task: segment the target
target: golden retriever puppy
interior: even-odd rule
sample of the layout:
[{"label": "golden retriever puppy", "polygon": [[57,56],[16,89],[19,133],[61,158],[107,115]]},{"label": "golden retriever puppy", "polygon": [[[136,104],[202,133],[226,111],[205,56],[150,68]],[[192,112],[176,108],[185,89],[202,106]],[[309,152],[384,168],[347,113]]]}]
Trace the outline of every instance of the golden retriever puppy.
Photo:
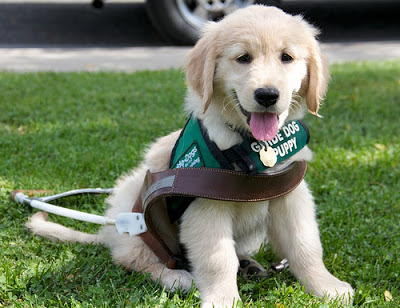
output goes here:
[{"label": "golden retriever puppy", "polygon": [[[317,116],[320,103],[325,94],[329,77],[327,68],[315,37],[319,32],[299,16],[291,16],[276,8],[258,5],[239,10],[226,17],[220,22],[207,24],[200,39],[188,56],[186,71],[188,87],[185,107],[189,115],[200,120],[208,136],[222,151],[243,142],[243,134],[251,135],[258,140],[271,140],[286,122],[301,118],[307,110]],[[193,279],[201,293],[202,307],[230,307],[240,299],[236,277],[241,259],[257,251],[267,239],[278,255],[288,259],[292,273],[298,278],[308,291],[318,296],[340,297],[345,301],[350,301],[354,291],[348,283],[341,281],[328,272],[323,262],[323,252],[320,240],[313,198],[304,180],[293,191],[286,195],[269,201],[257,202],[239,202],[217,201],[199,198],[193,200],[175,225],[177,232],[171,232],[172,228],[161,229],[165,240],[174,251],[179,251],[181,245],[185,248],[192,271],[167,269],[138,236],[119,235],[113,227],[107,225],[96,235],[85,234],[45,221],[45,215],[41,213],[34,215],[27,224],[36,234],[66,241],[92,242],[105,244],[110,248],[114,260],[128,269],[151,273],[153,279],[171,289],[179,286],[183,289],[190,290]],[[148,148],[143,164],[119,180],[112,195],[107,200],[110,206],[106,214],[111,218],[122,212],[130,212],[138,196],[146,170],[161,171],[169,168],[171,154],[180,130],[160,139]],[[287,160],[267,169],[266,173],[278,172],[295,160],[310,160],[313,154],[305,147]],[[160,210],[160,217],[166,216],[165,211]]]}]

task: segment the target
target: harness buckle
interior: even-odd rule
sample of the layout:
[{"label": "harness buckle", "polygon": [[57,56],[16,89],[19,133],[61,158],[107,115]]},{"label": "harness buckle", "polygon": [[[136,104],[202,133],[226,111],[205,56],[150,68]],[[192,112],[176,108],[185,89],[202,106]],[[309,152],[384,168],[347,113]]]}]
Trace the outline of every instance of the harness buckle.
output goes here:
[{"label": "harness buckle", "polygon": [[276,272],[278,273],[282,271],[289,266],[288,260],[285,258],[279,262],[271,265],[271,271]]}]

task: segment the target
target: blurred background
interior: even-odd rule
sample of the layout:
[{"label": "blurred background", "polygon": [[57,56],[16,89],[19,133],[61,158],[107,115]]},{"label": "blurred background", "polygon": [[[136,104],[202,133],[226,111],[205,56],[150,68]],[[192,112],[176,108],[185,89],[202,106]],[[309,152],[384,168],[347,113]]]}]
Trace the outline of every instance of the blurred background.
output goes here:
[{"label": "blurred background", "polygon": [[[400,57],[400,19],[397,15],[400,11],[400,1],[388,0],[307,0],[267,0],[263,1],[247,0],[1,0],[0,5],[0,56],[7,56],[8,60],[0,60],[0,68],[15,70],[21,69],[29,70],[28,59],[31,63],[42,54],[47,54],[49,63],[58,56],[59,64],[64,59],[71,59],[72,51],[77,52],[79,48],[85,49],[83,54],[77,57],[78,66],[70,69],[109,69],[107,62],[113,57],[124,59],[124,51],[129,53],[127,61],[159,59],[160,64],[146,65],[137,62],[138,69],[164,68],[181,66],[187,49],[177,46],[192,46],[198,37],[198,30],[206,20],[217,20],[235,9],[256,3],[264,3],[277,6],[292,14],[302,14],[307,20],[321,29],[320,41],[331,44],[327,51],[333,56],[342,54],[345,59],[393,58]],[[115,69],[123,69],[127,64],[116,64]],[[107,48],[97,52],[92,48]],[[122,48],[117,55],[115,48]],[[353,49],[343,49],[351,45]],[[64,51],[64,57],[59,56]]]}]

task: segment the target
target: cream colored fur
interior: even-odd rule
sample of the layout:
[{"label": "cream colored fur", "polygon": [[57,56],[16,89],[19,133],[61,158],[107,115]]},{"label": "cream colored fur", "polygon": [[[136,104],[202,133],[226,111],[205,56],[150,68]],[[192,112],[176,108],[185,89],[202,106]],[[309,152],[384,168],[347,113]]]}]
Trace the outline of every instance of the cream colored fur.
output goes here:
[{"label": "cream colored fur", "polygon": [[[307,184],[303,181],[294,191],[287,195],[269,202],[241,203],[213,201],[199,198],[193,201],[183,216],[180,228],[180,241],[186,247],[193,272],[166,269],[140,238],[127,235],[118,235],[113,227],[105,227],[96,235],[85,234],[45,221],[44,214],[36,213],[27,224],[32,231],[43,236],[57,238],[63,241],[73,241],[101,243],[110,247],[114,261],[131,270],[150,272],[153,278],[170,289],[178,287],[189,290],[193,280],[201,293],[202,307],[228,307],[240,300],[236,279],[239,262],[237,255],[254,253],[267,238],[279,256],[288,258],[291,271],[305,285],[306,290],[318,296],[341,297],[345,302],[351,299],[354,291],[349,284],[339,280],[328,272],[323,263],[323,254],[318,227],[315,217],[315,205]],[[240,110],[239,105],[250,113],[266,111],[253,98],[255,89],[271,85],[280,91],[279,101],[267,111],[278,113],[280,126],[287,120],[301,118],[307,108],[312,114],[318,114],[320,102],[326,91],[329,77],[327,68],[315,37],[318,31],[298,16],[291,16],[273,7],[254,6],[233,13],[220,22],[207,25],[201,38],[189,55],[186,71],[188,86],[186,110],[201,119],[211,139],[223,150],[242,141],[241,136],[231,128],[249,130],[245,115]],[[112,218],[121,212],[129,212],[138,195],[146,170],[158,171],[167,169],[172,148],[178,136],[179,131],[160,139],[150,146],[141,165],[117,182],[114,194],[106,200],[110,206],[106,214]],[[311,159],[311,151],[306,147],[290,160]],[[239,63],[236,58],[248,53],[252,59],[248,64]],[[280,57],[284,51],[294,57],[291,63],[283,63]],[[290,161],[268,170],[272,172],[282,168]],[[166,234],[167,240],[174,240],[172,235]]]}]

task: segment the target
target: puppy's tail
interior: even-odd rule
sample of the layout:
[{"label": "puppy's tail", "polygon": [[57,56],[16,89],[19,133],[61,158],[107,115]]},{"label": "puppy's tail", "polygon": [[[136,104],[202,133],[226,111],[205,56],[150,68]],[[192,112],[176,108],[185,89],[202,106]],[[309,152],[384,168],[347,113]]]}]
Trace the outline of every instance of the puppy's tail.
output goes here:
[{"label": "puppy's tail", "polygon": [[50,222],[46,220],[48,215],[46,212],[38,212],[30,217],[28,221],[25,225],[28,228],[34,233],[40,236],[54,240],[58,241],[69,242],[78,242],[87,244],[92,243],[96,244],[100,242],[97,235],[77,231],[56,223]]}]

